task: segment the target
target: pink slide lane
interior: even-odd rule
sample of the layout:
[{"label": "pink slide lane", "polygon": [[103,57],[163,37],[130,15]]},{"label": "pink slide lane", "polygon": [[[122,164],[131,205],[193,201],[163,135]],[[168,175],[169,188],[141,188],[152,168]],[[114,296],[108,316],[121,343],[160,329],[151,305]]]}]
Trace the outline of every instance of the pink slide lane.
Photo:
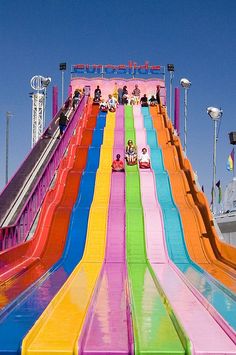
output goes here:
[{"label": "pink slide lane", "polygon": [[[146,241],[147,255],[158,282],[161,287],[177,318],[180,322],[190,341],[192,354],[207,355],[212,354],[236,354],[236,349],[235,345],[198,299],[194,295],[187,286],[182,277],[179,276],[174,266],[168,257],[165,241],[163,222],[161,209],[157,199],[155,179],[154,173],[150,170],[144,171],[140,170],[140,184],[144,216]],[[143,126],[142,125],[139,121],[144,119],[140,115],[138,107],[135,107],[134,112],[135,128]],[[140,131],[136,139],[137,145],[143,144],[143,137]],[[141,137],[140,143],[138,137]]]},{"label": "pink slide lane", "polygon": [[[99,282],[98,283],[93,302],[87,315],[84,327],[79,342],[79,354],[133,354],[133,336],[128,297],[127,278],[127,274],[125,258],[125,173],[112,173],[111,182],[111,191],[108,216],[106,253],[105,260]],[[117,110],[116,116],[115,139],[113,151],[114,158],[118,152],[122,157],[124,150],[124,110],[122,105]]]}]

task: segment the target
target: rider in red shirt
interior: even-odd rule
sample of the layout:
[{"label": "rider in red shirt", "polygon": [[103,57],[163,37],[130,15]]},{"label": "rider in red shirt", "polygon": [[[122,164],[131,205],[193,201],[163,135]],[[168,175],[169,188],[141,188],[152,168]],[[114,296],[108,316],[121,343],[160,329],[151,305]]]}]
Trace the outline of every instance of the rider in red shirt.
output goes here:
[{"label": "rider in red shirt", "polygon": [[117,154],[116,156],[116,160],[113,161],[112,166],[112,171],[116,172],[120,172],[124,171],[124,164],[122,160],[120,160],[120,154]]}]

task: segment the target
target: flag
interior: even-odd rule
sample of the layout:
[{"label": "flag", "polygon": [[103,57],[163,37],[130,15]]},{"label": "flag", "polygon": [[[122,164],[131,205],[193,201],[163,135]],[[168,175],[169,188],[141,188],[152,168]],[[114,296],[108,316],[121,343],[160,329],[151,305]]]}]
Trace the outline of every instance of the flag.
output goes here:
[{"label": "flag", "polygon": [[217,187],[219,192],[218,199],[218,203],[220,204],[222,200],[222,192],[220,183],[220,179],[216,184]]},{"label": "flag", "polygon": [[227,165],[227,170],[229,171],[233,171],[234,169],[234,148],[233,148],[228,158]]},{"label": "flag", "polygon": [[212,185],[211,192],[211,200],[210,205],[212,208],[213,204],[214,194],[214,189]]}]

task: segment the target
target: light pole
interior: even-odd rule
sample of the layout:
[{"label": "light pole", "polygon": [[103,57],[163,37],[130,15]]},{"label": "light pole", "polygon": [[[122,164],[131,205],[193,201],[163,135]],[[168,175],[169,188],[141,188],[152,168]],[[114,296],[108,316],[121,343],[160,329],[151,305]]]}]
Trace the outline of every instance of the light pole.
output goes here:
[{"label": "light pole", "polygon": [[51,78],[49,77],[42,77],[41,82],[42,80],[42,85],[44,89],[44,107],[43,124],[43,128],[45,127],[46,117],[46,106],[47,92],[47,88],[48,86],[51,82]]},{"label": "light pole", "polygon": [[214,123],[214,132],[213,151],[213,171],[212,190],[212,211],[214,215],[216,213],[215,206],[215,196],[216,176],[216,146],[218,138],[217,131],[217,126],[218,122],[222,116],[223,112],[221,109],[213,107],[208,107],[207,110],[208,115],[210,116]]},{"label": "light pole", "polygon": [[191,83],[188,79],[184,78],[183,77],[180,81],[181,86],[184,88],[184,148],[185,156],[187,153],[187,106],[188,92],[189,87],[190,89]]},{"label": "light pole", "polygon": [[35,143],[36,143],[43,132],[44,127],[45,123],[46,101],[46,89],[50,83],[52,78],[48,77],[44,77],[39,75],[37,75],[32,78],[30,82],[32,89],[36,90],[36,92],[33,92],[31,98],[32,96],[32,147],[33,147]]},{"label": "light pole", "polygon": [[170,75],[170,92],[169,96],[170,102],[169,101],[170,113],[170,118],[172,122],[172,95],[173,85],[174,69],[174,64],[167,64],[167,70],[169,71]]},{"label": "light pole", "polygon": [[9,124],[10,118],[12,115],[12,113],[10,112],[6,112],[6,140],[5,157],[5,184],[9,183],[8,182],[8,170],[9,150]]},{"label": "light pole", "polygon": [[59,68],[61,72],[61,86],[62,88],[61,91],[62,89],[61,94],[61,104],[63,107],[64,101],[64,73],[66,69],[66,63],[64,62],[65,63],[60,63],[59,66]]}]

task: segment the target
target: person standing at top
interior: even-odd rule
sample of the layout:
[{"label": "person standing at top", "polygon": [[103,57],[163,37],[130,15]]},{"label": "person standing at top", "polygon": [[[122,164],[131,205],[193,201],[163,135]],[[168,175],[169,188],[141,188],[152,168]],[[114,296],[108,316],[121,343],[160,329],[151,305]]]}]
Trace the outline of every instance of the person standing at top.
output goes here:
[{"label": "person standing at top", "polygon": [[157,87],[156,92],[156,98],[157,104],[161,105],[160,104],[160,85],[157,85],[156,89]]},{"label": "person standing at top", "polygon": [[94,92],[94,100],[92,101],[97,102],[101,101],[100,100],[101,94],[101,90],[99,86],[100,85],[98,85]]},{"label": "person standing at top", "polygon": [[118,103],[121,104],[122,104],[123,89],[120,87],[118,89]]},{"label": "person standing at top", "polygon": [[140,99],[140,89],[139,89],[137,84],[136,84],[134,89],[132,93],[133,97],[134,95],[134,100],[135,104],[138,104]]},{"label": "person standing at top", "polygon": [[122,104],[128,104],[128,93],[127,86],[124,86],[122,92]]},{"label": "person standing at top", "polygon": [[115,84],[112,96],[118,101],[118,91],[117,84],[115,81]]}]

